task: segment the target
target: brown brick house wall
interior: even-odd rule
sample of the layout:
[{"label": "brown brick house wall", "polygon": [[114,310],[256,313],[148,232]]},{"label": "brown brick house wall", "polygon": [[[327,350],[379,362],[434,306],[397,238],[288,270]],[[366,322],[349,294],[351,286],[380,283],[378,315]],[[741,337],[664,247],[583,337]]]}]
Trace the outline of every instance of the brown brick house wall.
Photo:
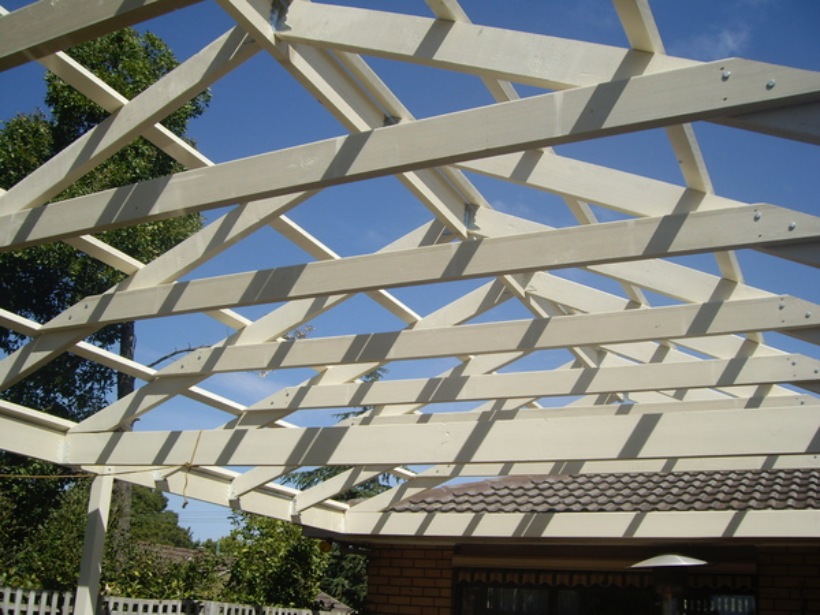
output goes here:
[{"label": "brown brick house wall", "polygon": [[760,548],[758,555],[758,615],[820,615],[820,547],[785,547],[783,548]]},{"label": "brown brick house wall", "polygon": [[369,588],[367,600],[367,612],[374,615],[452,615],[452,601],[452,548],[443,548],[396,546],[373,546],[369,559]]},{"label": "brown brick house wall", "polygon": [[[369,569],[368,613],[374,615],[451,615],[453,611],[453,550],[448,548],[395,546],[372,546]],[[758,615],[820,615],[820,546],[802,547],[762,547],[758,549],[757,561],[758,579]]]}]

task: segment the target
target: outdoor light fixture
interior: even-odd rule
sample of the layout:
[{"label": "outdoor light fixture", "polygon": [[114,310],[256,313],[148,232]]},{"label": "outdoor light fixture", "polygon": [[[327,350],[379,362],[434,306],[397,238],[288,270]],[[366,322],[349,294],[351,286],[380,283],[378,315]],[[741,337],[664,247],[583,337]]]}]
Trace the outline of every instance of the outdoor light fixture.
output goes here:
[{"label": "outdoor light fixture", "polygon": [[655,568],[678,567],[699,566],[707,564],[706,561],[678,554],[663,554],[639,562],[632,565],[631,568]]},{"label": "outdoor light fixture", "polygon": [[679,615],[682,611],[682,596],[685,586],[685,574],[688,567],[706,565],[706,561],[678,554],[662,554],[639,562],[631,566],[631,568],[648,568],[652,570],[654,587],[659,597],[662,615]]}]

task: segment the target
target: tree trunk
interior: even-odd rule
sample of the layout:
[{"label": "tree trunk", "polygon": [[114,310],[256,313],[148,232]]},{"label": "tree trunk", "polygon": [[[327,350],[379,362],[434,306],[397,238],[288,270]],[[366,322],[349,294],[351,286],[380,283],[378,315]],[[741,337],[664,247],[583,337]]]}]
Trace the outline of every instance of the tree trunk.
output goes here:
[{"label": "tree trunk", "polygon": [[[120,355],[125,359],[133,360],[135,355],[136,340],[135,329],[135,324],[133,321],[120,324]],[[134,391],[135,385],[135,377],[119,372],[117,382],[117,395],[118,399],[125,397]]]},{"label": "tree trunk", "polygon": [[[117,529],[120,540],[126,541],[130,533],[131,523],[132,484],[122,481],[115,481],[115,497],[119,504],[119,518],[117,524]],[[135,355],[136,340],[135,329],[135,323],[131,321],[120,324],[120,355],[127,359],[133,360]],[[119,372],[117,380],[117,395],[118,399],[124,398],[135,390],[135,377]],[[129,422],[121,427],[121,431],[130,431],[132,426]]]}]

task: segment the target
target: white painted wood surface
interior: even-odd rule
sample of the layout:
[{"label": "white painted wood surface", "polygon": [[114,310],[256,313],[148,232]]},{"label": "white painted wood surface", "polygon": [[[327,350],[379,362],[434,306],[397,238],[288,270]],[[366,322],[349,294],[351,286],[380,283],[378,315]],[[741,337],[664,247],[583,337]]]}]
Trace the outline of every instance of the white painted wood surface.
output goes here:
[{"label": "white painted wood surface", "polygon": [[[627,48],[475,24],[455,0],[428,2],[430,17],[293,1],[284,24],[272,24],[266,10],[246,0],[218,0],[236,26],[131,102],[67,56],[65,46],[190,4],[189,0],[144,3],[122,12],[115,3],[82,1],[82,11],[42,0],[0,18],[0,71],[34,58],[113,114],[0,197],[0,251],[62,241],[126,273],[125,281],[103,294],[85,299],[44,324],[0,306],[0,324],[30,338],[20,349],[0,360],[0,388],[10,387],[66,351],[139,378],[140,388],[78,424],[0,400],[0,448],[228,506],[290,520],[333,534],[498,538],[612,538],[817,537],[817,514],[805,511],[753,511],[739,522],[733,514],[555,515],[546,520],[522,515],[438,515],[431,520],[385,510],[391,503],[456,478],[568,472],[661,472],[700,469],[817,468],[820,315],[812,268],[820,265],[820,221],[815,212],[721,195],[691,122],[705,121],[812,144],[820,143],[820,73],[737,58],[708,63],[668,55],[647,1],[615,0],[612,16],[623,25]],[[266,54],[287,73],[282,93],[302,87],[338,121],[341,135],[215,163],[157,123],[187,98],[229,74],[255,53]],[[347,253],[298,216],[324,189],[393,176],[420,205],[425,220],[400,228],[379,248]],[[135,319],[153,323],[191,314],[217,321],[226,332],[204,346],[158,368],[123,358],[85,339],[104,325]],[[386,60],[479,78],[494,102],[418,119],[383,77]],[[166,178],[44,205],[52,197],[140,134],[181,163],[186,170]],[[639,133],[661,127],[681,172],[679,183],[590,162],[553,151],[553,146]],[[100,241],[100,231],[224,206],[203,230],[150,263],[142,263]],[[302,262],[248,259],[232,274],[199,273],[227,250],[239,251],[255,233],[278,233],[305,252]],[[547,208],[560,207],[571,217],[558,228],[501,209],[483,190],[490,181],[536,190]],[[120,425],[151,414],[173,416],[182,397],[224,416],[218,428],[121,433]],[[745,280],[740,251],[752,251],[807,279],[802,292],[787,296]],[[287,335],[348,309],[360,310],[363,300],[390,315],[392,326],[375,325],[361,312],[361,330],[336,336],[318,330],[294,342]],[[209,376],[276,373],[277,383],[248,403],[212,391]],[[351,467],[304,492],[277,483],[290,470],[326,464]],[[353,506],[332,499],[341,492],[387,471],[399,486]],[[366,404],[368,414],[330,426],[298,426],[292,418]],[[413,293],[423,287],[448,297],[431,310],[418,306]],[[380,366],[390,371],[379,383],[361,380]],[[405,204],[382,203],[380,210],[387,220]],[[799,352],[780,346],[783,334],[797,340]],[[522,97],[519,84],[551,91]],[[333,213],[344,219],[346,202]]]},{"label": "white painted wood surface", "polygon": [[[323,615],[331,615],[338,611],[318,611],[286,607],[264,606],[255,606],[207,601],[169,600],[158,600],[108,596],[102,598],[103,606],[100,612],[112,615],[137,615],[147,613],[159,615],[311,615],[317,612]],[[75,597],[73,593],[44,590],[26,590],[8,587],[0,587],[0,610],[6,615],[73,615]]]}]

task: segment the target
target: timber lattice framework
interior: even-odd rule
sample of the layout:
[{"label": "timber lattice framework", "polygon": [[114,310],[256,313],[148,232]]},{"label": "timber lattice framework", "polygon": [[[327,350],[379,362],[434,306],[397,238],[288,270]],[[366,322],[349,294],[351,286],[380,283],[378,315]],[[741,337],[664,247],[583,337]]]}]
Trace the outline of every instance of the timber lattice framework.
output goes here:
[{"label": "timber lattice framework", "polygon": [[[0,71],[39,61],[113,114],[0,197],[0,249],[9,251],[61,240],[127,273],[128,279],[103,295],[88,297],[48,322],[38,324],[0,307],[0,325],[31,337],[19,351],[0,360],[0,381],[6,389],[63,352],[72,352],[138,378],[138,390],[77,424],[0,400],[0,448],[191,497],[300,523],[330,535],[560,538],[816,536],[819,511],[685,512],[627,513],[558,513],[547,519],[519,513],[429,515],[390,511],[396,501],[456,478],[576,472],[632,472],[817,467],[820,444],[817,277],[820,230],[816,201],[801,208],[721,196],[714,189],[691,123],[703,123],[715,147],[729,134],[752,134],[756,145],[815,157],[820,135],[820,73],[739,58],[702,62],[668,55],[645,0],[613,1],[630,46],[626,48],[473,24],[456,0],[427,0],[425,17],[296,0],[277,18],[250,0],[216,0],[235,25],[133,101],[125,100],[68,57],[64,48],[122,27],[198,9],[192,0],[37,2],[0,17]],[[313,137],[216,163],[156,123],[196,94],[241,70],[255,55],[265,59],[284,102],[308,92],[342,127],[330,139]],[[146,137],[188,169],[168,178],[45,205],[49,199],[139,135]],[[182,346],[201,334],[205,345],[161,367],[124,359],[84,341],[92,330],[129,320],[181,334]],[[207,212],[206,227],[150,264],[137,262],[95,238],[99,231],[192,212]],[[586,161],[572,148],[643,136],[661,137],[683,172],[677,182]],[[416,119],[395,92],[409,90],[390,70],[431,71],[484,87],[485,101]],[[798,276],[803,293],[784,294],[745,278],[740,265],[748,258],[777,277]],[[302,491],[276,481],[297,468],[344,466],[339,475]],[[344,503],[334,496],[387,471],[397,486],[368,500]],[[497,205],[506,186],[544,206],[531,215]],[[225,393],[226,374],[257,379],[235,398]],[[368,191],[395,177],[390,200],[366,203]],[[328,424],[329,410],[366,407],[367,414]],[[301,255],[259,248],[258,238],[297,245]],[[378,249],[368,240],[370,223],[394,234]],[[345,218],[359,205],[369,207],[355,225]],[[361,380],[380,366],[389,370],[378,382]],[[312,333],[295,341],[288,334],[308,325]],[[243,260],[217,268],[226,252]]]}]

